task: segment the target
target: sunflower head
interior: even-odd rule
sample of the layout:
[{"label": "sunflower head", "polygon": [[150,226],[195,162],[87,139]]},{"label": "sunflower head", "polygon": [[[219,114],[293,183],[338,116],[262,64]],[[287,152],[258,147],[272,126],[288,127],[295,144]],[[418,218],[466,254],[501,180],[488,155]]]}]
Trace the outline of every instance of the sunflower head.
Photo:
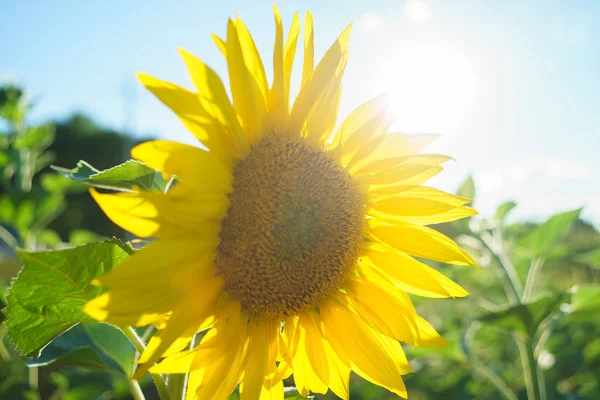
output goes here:
[{"label": "sunflower head", "polygon": [[[239,18],[228,21],[226,38],[213,37],[227,61],[230,86],[227,90],[218,75],[199,59],[182,49],[181,54],[190,72],[195,92],[140,73],[140,81],[179,117],[204,148],[163,140],[146,142],[133,149],[132,156],[178,181],[167,193],[144,191],[115,194],[91,193],[111,220],[138,236],[157,239],[97,282],[112,289],[87,303],[84,310],[96,319],[119,325],[155,325],[160,329],[148,344],[137,373],[190,373],[187,399],[226,399],[239,384],[241,399],[283,398],[283,379],[293,375],[300,394],[332,392],[347,400],[349,371],[402,396],[407,396],[401,376],[411,371],[399,341],[419,346],[442,347],[444,342],[431,325],[418,315],[406,293],[430,297],[459,297],[468,294],[461,287],[414,257],[454,264],[475,264],[455,242],[425,225],[473,216],[468,200],[422,184],[440,171],[448,156],[419,153],[437,135],[413,135],[389,132],[392,122],[385,98],[381,95],[360,106],[338,124],[342,77],[347,62],[350,27],[340,35],[315,67],[312,15],[305,15],[301,89],[292,103],[290,99],[290,81],[301,27],[296,13],[285,41],[280,14],[275,10],[276,31],[273,58],[273,76],[269,83],[262,60],[247,28]],[[203,338],[192,350],[183,351],[196,334]]]}]

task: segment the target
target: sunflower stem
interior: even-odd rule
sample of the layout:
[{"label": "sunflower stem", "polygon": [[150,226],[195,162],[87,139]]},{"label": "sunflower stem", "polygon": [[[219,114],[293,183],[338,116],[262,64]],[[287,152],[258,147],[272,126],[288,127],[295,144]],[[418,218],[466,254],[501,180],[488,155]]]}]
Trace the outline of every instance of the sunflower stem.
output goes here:
[{"label": "sunflower stem", "polygon": [[481,242],[488,251],[499,266],[505,281],[510,289],[506,291],[507,297],[511,305],[521,304],[523,289],[515,268],[510,260],[508,255],[504,249],[501,252],[496,250],[493,242],[493,238],[491,235],[483,233],[479,237]]},{"label": "sunflower stem", "polygon": [[[123,328],[123,332],[128,338],[138,353],[136,357],[136,361],[139,356],[143,353],[145,349],[145,345],[134,329],[132,327],[128,327],[124,329]],[[161,400],[171,400],[170,394],[166,384],[163,378],[160,374],[154,374],[150,373],[152,380],[153,380]]]},{"label": "sunflower stem", "polygon": [[130,392],[134,400],[145,400],[145,397],[141,388],[137,380],[130,380],[128,381]]},{"label": "sunflower stem", "polygon": [[518,346],[521,359],[523,366],[526,387],[528,398],[528,400],[541,400],[541,393],[540,384],[541,382],[538,375],[538,371],[537,360],[535,356],[533,343],[531,339],[515,334],[514,338]]},{"label": "sunflower stem", "polygon": [[480,374],[486,378],[496,387],[503,397],[507,400],[518,400],[518,396],[510,388],[502,378],[497,374],[489,367],[482,362],[477,359],[473,356],[470,361],[476,372]]},{"label": "sunflower stem", "polygon": [[170,374],[168,378],[167,385],[172,400],[181,400],[185,399],[185,391],[187,380],[188,374]]}]

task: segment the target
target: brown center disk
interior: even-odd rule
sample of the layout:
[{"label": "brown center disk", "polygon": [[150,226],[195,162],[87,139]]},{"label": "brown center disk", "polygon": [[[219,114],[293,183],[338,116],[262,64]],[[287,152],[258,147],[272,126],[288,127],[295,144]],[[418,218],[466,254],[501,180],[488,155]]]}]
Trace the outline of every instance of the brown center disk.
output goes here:
[{"label": "brown center disk", "polygon": [[222,224],[221,239],[216,260],[217,270],[224,279],[226,292],[241,303],[244,310],[253,318],[283,318],[318,306],[332,293],[342,286],[354,268],[363,238],[364,215],[361,197],[350,176],[342,167],[321,149],[308,144],[304,139],[270,135],[255,146],[247,157],[236,164],[233,173],[233,190],[230,196],[230,209]]}]

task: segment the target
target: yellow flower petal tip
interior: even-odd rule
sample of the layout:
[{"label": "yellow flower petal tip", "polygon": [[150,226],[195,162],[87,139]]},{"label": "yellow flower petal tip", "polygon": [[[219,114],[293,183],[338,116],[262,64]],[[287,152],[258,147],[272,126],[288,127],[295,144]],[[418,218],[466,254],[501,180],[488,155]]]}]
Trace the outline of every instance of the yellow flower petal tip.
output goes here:
[{"label": "yellow flower petal tip", "polygon": [[[215,72],[187,50],[177,48],[192,78],[195,92],[139,72],[136,78],[178,116],[182,123],[199,141],[199,148],[165,140],[146,142],[132,149],[132,156],[169,177],[176,176],[178,182],[165,193],[136,188],[132,193],[104,194],[90,188],[90,193],[109,218],[138,237],[152,238],[151,243],[93,284],[110,286],[109,291],[88,302],[82,310],[93,318],[120,326],[155,325],[160,328],[141,357],[136,378],[146,373],[189,373],[187,399],[226,399],[237,388],[246,399],[283,398],[283,379],[292,374],[301,394],[331,392],[344,399],[349,398],[350,371],[401,396],[408,396],[401,376],[411,371],[400,342],[427,347],[443,347],[447,343],[416,311],[407,293],[434,298],[462,297],[468,294],[463,288],[417,258],[459,265],[477,264],[456,242],[425,225],[451,221],[477,214],[468,200],[424,185],[452,157],[420,153],[438,134],[414,135],[388,132],[393,122],[384,96],[375,97],[338,122],[342,78],[347,62],[352,23],[345,28],[319,62],[315,62],[313,20],[309,11],[303,25],[296,12],[286,37],[277,6],[273,5],[276,28],[272,78],[267,77],[265,65],[247,28],[240,18],[228,19],[225,40],[215,34],[211,37],[227,61],[228,88]],[[297,46],[303,50],[300,88],[295,99],[289,97]],[[196,332],[205,332],[199,344],[187,351]]]}]

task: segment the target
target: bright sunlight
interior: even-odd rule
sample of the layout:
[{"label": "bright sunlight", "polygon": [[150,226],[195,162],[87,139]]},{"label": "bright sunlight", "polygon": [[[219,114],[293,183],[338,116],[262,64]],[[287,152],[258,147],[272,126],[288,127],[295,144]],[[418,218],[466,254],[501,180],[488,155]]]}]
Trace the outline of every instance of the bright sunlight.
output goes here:
[{"label": "bright sunlight", "polygon": [[373,75],[372,89],[374,93],[387,92],[393,111],[398,119],[402,121],[402,129],[410,132],[425,131],[447,134],[457,130],[474,102],[477,86],[477,77],[469,58],[456,49],[446,44],[432,41],[414,41],[401,47],[391,48],[381,56]]}]

